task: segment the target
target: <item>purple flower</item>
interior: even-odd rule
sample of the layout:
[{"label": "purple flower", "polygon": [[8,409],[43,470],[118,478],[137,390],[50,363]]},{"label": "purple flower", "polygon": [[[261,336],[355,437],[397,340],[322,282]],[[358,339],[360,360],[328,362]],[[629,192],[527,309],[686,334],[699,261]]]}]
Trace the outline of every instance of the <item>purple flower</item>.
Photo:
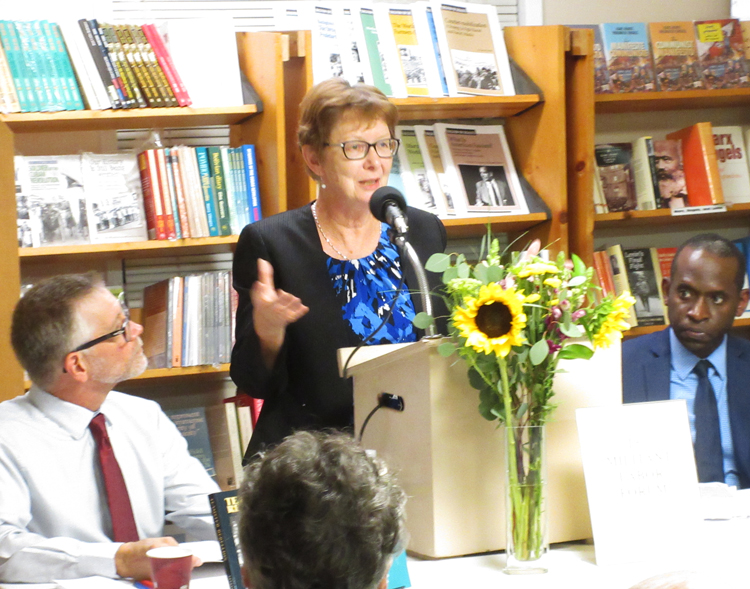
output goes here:
[{"label": "purple flower", "polygon": [[547,341],[550,353],[554,353],[559,351],[562,347],[562,345],[556,343],[549,339]]},{"label": "purple flower", "polygon": [[574,312],[571,317],[575,322],[586,315],[586,310],[584,309],[578,309],[578,310]]}]

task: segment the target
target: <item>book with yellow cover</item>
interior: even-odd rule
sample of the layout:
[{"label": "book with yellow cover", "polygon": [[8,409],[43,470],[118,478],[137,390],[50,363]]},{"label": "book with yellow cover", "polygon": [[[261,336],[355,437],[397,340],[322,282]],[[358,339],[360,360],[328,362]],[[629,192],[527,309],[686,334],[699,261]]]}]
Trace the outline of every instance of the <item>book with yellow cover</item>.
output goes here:
[{"label": "book with yellow cover", "polygon": [[745,87],[750,85],[750,79],[745,61],[745,53],[741,27],[738,19],[717,19],[713,20],[696,21],[695,25],[698,55],[705,88],[710,89]]},{"label": "book with yellow cover", "polygon": [[699,68],[694,29],[692,21],[662,22],[648,23],[657,85],[657,90],[664,91],[684,90],[702,88],[703,84]]}]

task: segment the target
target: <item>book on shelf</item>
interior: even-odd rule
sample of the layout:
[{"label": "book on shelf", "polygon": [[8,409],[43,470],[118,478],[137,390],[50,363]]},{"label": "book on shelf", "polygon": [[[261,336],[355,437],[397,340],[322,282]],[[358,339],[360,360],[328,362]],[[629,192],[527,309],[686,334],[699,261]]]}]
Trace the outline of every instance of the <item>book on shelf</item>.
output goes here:
[{"label": "book on shelf", "polygon": [[358,23],[356,19],[356,8],[347,5],[339,7],[337,4],[332,5],[339,11],[339,31],[342,41],[342,46],[351,48],[349,52],[345,50],[341,53],[345,77],[351,84],[362,83],[371,83],[366,80],[371,79],[371,75],[367,76],[366,71],[370,64],[366,59],[366,50],[360,46],[360,37],[357,31]]},{"label": "book on shelf", "polygon": [[529,210],[502,125],[468,125],[441,123],[436,123],[434,127],[440,150],[441,158],[449,183],[454,206],[459,214],[510,215],[528,214]]},{"label": "book on shelf", "polygon": [[148,360],[148,368],[154,369],[171,367],[171,349],[168,345],[168,331],[172,321],[169,311],[169,279],[165,279],[147,286],[143,290],[142,318],[143,330],[143,350]]},{"label": "book on shelf", "polygon": [[30,112],[39,111],[40,107],[35,89],[23,53],[19,36],[13,21],[7,20],[0,20],[0,41],[5,51],[19,102],[21,112]]},{"label": "book on shelf", "polygon": [[44,112],[52,112],[62,110],[61,100],[53,94],[52,83],[44,56],[39,44],[40,40],[29,21],[13,21],[12,26],[18,39],[22,58],[25,63],[27,75],[38,105],[38,110]]},{"label": "book on shelf", "polygon": [[172,240],[181,238],[179,222],[179,216],[175,215],[176,203],[173,188],[170,184],[167,169],[166,156],[164,148],[158,148],[154,150],[156,165],[156,175],[160,188],[165,225],[166,239]]},{"label": "book on shelf", "polygon": [[688,192],[682,154],[682,145],[680,140],[665,139],[663,140],[653,140],[654,164],[656,184],[655,193],[657,208],[680,208],[688,205]]},{"label": "book on shelf", "polygon": [[681,140],[682,155],[689,206],[704,206],[724,203],[724,198],[718,166],[711,122],[701,122],[668,134],[666,139]]},{"label": "book on shelf", "polygon": [[219,236],[220,232],[218,218],[217,206],[213,182],[210,171],[210,160],[207,147],[200,146],[195,148],[195,152],[196,156],[200,181],[210,236]]},{"label": "book on shelf", "polygon": [[210,439],[205,407],[193,407],[181,409],[168,409],[163,412],[170,418],[187,442],[188,452],[201,463],[208,474],[215,479],[216,473]]},{"label": "book on shelf", "polygon": [[440,82],[440,93],[435,96],[447,96],[449,93],[442,53],[439,40],[432,6],[427,2],[419,4],[423,7],[415,13],[415,27],[419,38],[426,38],[430,40],[429,44],[432,48],[439,84]]},{"label": "book on shelf", "polygon": [[166,223],[164,213],[161,186],[159,181],[156,149],[148,149],[138,154],[138,160],[147,226],[148,237],[152,240],[167,240]]},{"label": "book on shelf", "polygon": [[[133,24],[128,27],[145,66],[145,71],[150,74],[150,80],[165,107],[189,106],[191,101],[175,67],[170,54],[166,48],[159,32],[152,23],[139,26]],[[181,95],[179,100],[177,94]]]},{"label": "book on shelf", "polygon": [[634,308],[639,326],[662,325],[666,323],[666,311],[663,303],[664,299],[661,288],[661,273],[655,248],[624,248],[622,253],[631,293],[636,302]]},{"label": "book on shelf", "polygon": [[[631,293],[631,288],[630,286],[622,248],[619,244],[617,244],[606,248],[606,253],[609,259],[616,296],[619,296],[626,292]],[[631,327],[639,326],[634,307],[630,307],[628,311],[628,316],[627,320]]]},{"label": "book on shelf", "polygon": [[483,4],[448,3],[433,2],[431,6],[440,45],[440,51],[450,96],[460,94],[506,96],[515,95],[515,90],[507,50],[495,6]]},{"label": "book on shelf", "polygon": [[729,204],[733,204],[750,202],[750,177],[746,147],[742,126],[712,126],[714,143],[724,199]]},{"label": "book on shelf", "polygon": [[635,209],[637,204],[635,194],[635,187],[632,166],[632,145],[628,143],[609,143],[595,145],[595,159],[602,183],[602,188],[609,212],[617,212]]},{"label": "book on shelf", "polygon": [[0,112],[5,113],[13,113],[20,112],[21,108],[11,72],[10,67],[6,53],[2,43],[0,43]]},{"label": "book on shelf", "polygon": [[653,138],[649,136],[645,136],[637,139],[632,145],[632,166],[637,206],[637,210],[651,210],[658,208],[657,199],[659,195],[658,182],[656,178],[656,162],[654,154],[653,142]]},{"label": "book on shelf", "polygon": [[600,25],[566,25],[574,29],[588,29],[593,31],[594,41],[593,49],[594,65],[594,74],[595,78],[594,85],[594,90],[596,94],[604,94],[612,92],[607,65],[607,61],[604,52],[602,34]]},{"label": "book on shelf", "polygon": [[85,41],[85,45],[88,50],[93,61],[100,79],[106,91],[111,108],[124,108],[122,93],[115,87],[114,73],[110,64],[106,62],[98,37],[92,24],[88,19],[79,19],[77,22]]},{"label": "book on shelf", "polygon": [[258,181],[258,175],[255,151],[255,146],[251,144],[240,145],[244,167],[244,175],[246,183],[250,209],[250,222],[256,222],[262,219],[262,211],[260,199],[260,189]]},{"label": "book on shelf", "polygon": [[604,193],[601,175],[595,160],[594,162],[594,168],[592,176],[593,191],[592,189],[595,214],[604,214],[609,212],[607,202]]},{"label": "book on shelf", "polygon": [[662,279],[669,279],[671,276],[671,269],[672,263],[677,251],[677,247],[661,247],[656,249],[656,254]]},{"label": "book on shelf", "polygon": [[208,237],[209,233],[200,180],[195,152],[193,148],[186,146],[175,146],[171,151],[173,164],[177,167],[188,215],[191,237]]},{"label": "book on shelf", "polygon": [[647,27],[644,23],[635,22],[631,23],[602,23],[601,28],[603,45],[609,74],[611,88],[614,93],[645,92],[654,90],[654,74]]},{"label": "book on shelf", "polygon": [[176,226],[179,221],[179,235],[183,238],[193,237],[187,211],[187,205],[183,189],[179,172],[179,160],[176,147],[171,148],[164,148],[165,165],[168,183],[173,204],[173,213],[175,216]]},{"label": "book on shelf", "polygon": [[381,37],[386,53],[390,58],[389,67],[394,73],[393,83],[397,85],[399,93],[403,92],[409,96],[442,96],[442,90],[434,54],[427,26],[422,26],[418,31],[416,23],[417,17],[415,13],[424,12],[424,6],[416,4],[390,4],[376,3],[376,17],[381,24],[380,29],[384,32]]},{"label": "book on shelf", "polygon": [[[227,413],[224,402],[204,407],[207,421],[211,447],[216,474],[216,481],[222,491],[235,489],[241,480],[242,476],[242,450],[231,445],[227,422]],[[232,417],[236,419],[236,414]]]},{"label": "book on shelf", "polygon": [[95,63],[87,42],[78,23],[72,20],[60,20],[59,25],[61,34],[70,57],[72,64],[86,108],[90,110],[100,110],[112,108],[109,95]]},{"label": "book on shelf", "polygon": [[169,279],[169,287],[168,291],[169,299],[169,318],[171,326],[168,330],[168,334],[172,333],[169,339],[169,349],[170,359],[167,364],[172,367],[182,367],[182,348],[184,307],[184,279],[180,276],[174,276]]},{"label": "book on shelf", "polygon": [[436,194],[439,201],[445,208],[445,213],[450,216],[456,214],[454,203],[449,180],[447,176],[440,152],[439,144],[433,127],[428,125],[415,125],[414,128],[424,162],[428,180],[433,194]]},{"label": "book on shelf", "polygon": [[227,176],[222,164],[221,155],[221,148],[216,146],[207,147],[207,152],[209,160],[209,166],[216,202],[217,219],[219,227],[219,234],[223,236],[232,234],[230,223],[230,213],[228,201],[227,186]]},{"label": "book on shelf", "polygon": [[597,283],[601,290],[602,297],[608,296],[617,297],[616,293],[612,271],[609,259],[607,253],[603,251],[594,251],[593,256],[593,263],[597,278]]},{"label": "book on shelf", "polygon": [[147,104],[145,97],[128,60],[121,42],[115,31],[114,26],[108,23],[101,22],[99,25],[103,42],[112,60],[114,68],[118,73],[125,94],[131,107],[134,108],[145,108]]},{"label": "book on shelf", "polygon": [[16,194],[19,241],[25,246],[37,247],[42,246],[77,245],[89,243],[89,226],[86,211],[86,198],[84,193],[81,162],[81,157],[77,155],[65,155],[61,156],[15,156],[14,161],[16,181]]},{"label": "book on shelf", "polygon": [[209,499],[216,529],[217,537],[221,546],[222,556],[230,589],[243,589],[244,585],[241,572],[243,564],[243,554],[240,546],[239,515],[239,504],[236,490],[209,494]]},{"label": "book on shelf", "polygon": [[750,78],[745,60],[745,51],[741,27],[738,19],[695,20],[695,26],[698,57],[705,89],[713,89],[747,87],[750,83]]},{"label": "book on shelf", "polygon": [[305,7],[309,14],[310,22],[313,63],[313,83],[316,84],[333,77],[345,77],[342,53],[351,49],[344,44],[342,37],[343,33],[339,27],[339,20],[336,13],[336,9],[331,5],[321,5],[316,3]]},{"label": "book on shelf", "polygon": [[741,20],[740,25],[743,41],[744,56],[746,69],[750,72],[750,21],[745,20]]},{"label": "book on shelf", "polygon": [[648,24],[652,50],[657,90],[666,91],[685,90],[703,88],[703,82],[699,66],[694,25],[692,21],[677,21],[673,22],[653,22]]},{"label": "book on shelf", "polygon": [[398,155],[402,179],[405,186],[404,194],[409,205],[439,215],[444,213],[445,207],[438,199],[439,195],[433,194],[428,178],[424,160],[414,126],[400,125],[396,127],[396,137],[402,142]]},{"label": "book on shelf", "polygon": [[363,59],[365,63],[364,71],[366,83],[373,85],[387,96],[391,97],[395,96],[391,83],[391,79],[394,73],[390,71],[384,55],[381,48],[380,33],[377,26],[374,8],[372,4],[356,4],[354,8],[354,27],[355,37]]}]

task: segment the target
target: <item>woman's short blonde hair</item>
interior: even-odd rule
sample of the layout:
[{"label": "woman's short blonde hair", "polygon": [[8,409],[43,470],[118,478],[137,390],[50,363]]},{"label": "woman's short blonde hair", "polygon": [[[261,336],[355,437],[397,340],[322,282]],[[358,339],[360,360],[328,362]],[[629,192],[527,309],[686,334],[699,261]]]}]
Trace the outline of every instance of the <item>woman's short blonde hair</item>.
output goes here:
[{"label": "woman's short blonde hair", "polygon": [[[392,138],[395,136],[395,128],[398,122],[398,108],[376,87],[363,84],[350,85],[347,81],[341,78],[331,78],[316,85],[307,93],[300,105],[300,117],[298,129],[298,146],[309,146],[320,155],[334,127],[346,114],[353,112],[360,116],[363,123],[374,123],[381,120],[387,124]],[[317,180],[315,175],[308,168],[308,173]]]}]

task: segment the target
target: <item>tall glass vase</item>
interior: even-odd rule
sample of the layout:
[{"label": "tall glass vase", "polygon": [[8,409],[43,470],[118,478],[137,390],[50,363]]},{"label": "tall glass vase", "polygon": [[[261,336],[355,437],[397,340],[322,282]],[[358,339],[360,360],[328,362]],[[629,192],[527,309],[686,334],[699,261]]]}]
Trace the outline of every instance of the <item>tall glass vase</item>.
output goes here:
[{"label": "tall glass vase", "polygon": [[520,426],[518,427],[506,427],[506,456],[507,460],[506,481],[506,521],[507,541],[506,550],[507,560],[504,572],[510,574],[547,573],[546,556],[548,549],[546,495],[545,426]]}]

